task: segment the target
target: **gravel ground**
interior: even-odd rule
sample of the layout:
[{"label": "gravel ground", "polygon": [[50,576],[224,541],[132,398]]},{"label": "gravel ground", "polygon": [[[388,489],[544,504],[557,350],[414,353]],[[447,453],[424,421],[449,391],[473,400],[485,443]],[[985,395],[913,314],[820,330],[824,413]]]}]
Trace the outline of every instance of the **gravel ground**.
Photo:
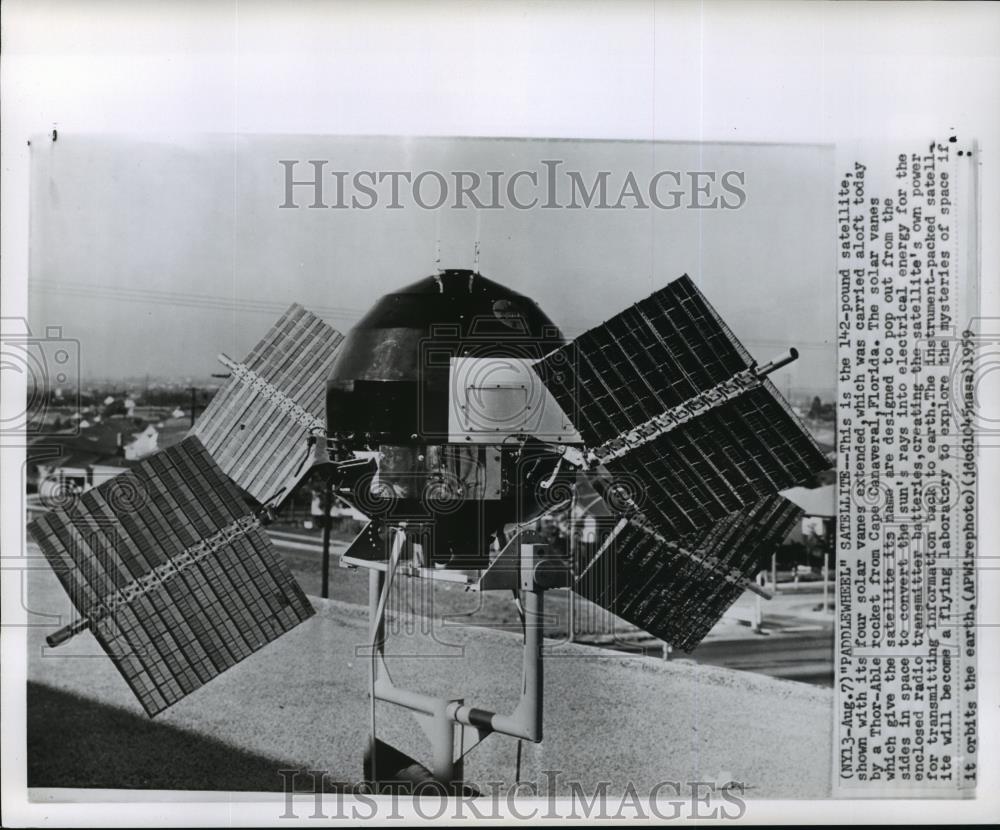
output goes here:
[{"label": "gravel ground", "polygon": [[[43,649],[45,629],[29,628],[29,785],[35,787],[126,787],[162,789],[281,790],[280,768],[306,767],[327,770],[333,783],[357,782],[368,729],[367,662],[356,650],[366,642],[366,610],[357,606],[314,599],[317,615],[150,722],[88,632],[54,652]],[[573,781],[590,791],[599,781],[611,781],[611,792],[619,792],[630,782],[641,792],[659,781],[730,780],[744,783],[751,798],[820,798],[828,796],[831,754],[831,696],[829,690],[706,666],[636,658],[574,645],[551,643],[545,666],[545,741],[524,747],[522,776],[546,792],[545,770],[560,770],[555,789],[564,795]],[[442,695],[463,695],[469,703],[508,712],[519,692],[520,639],[512,633],[456,624],[431,631],[398,632],[389,640],[389,664],[396,684]],[[473,751],[466,764],[466,779],[479,784],[514,781],[515,741],[494,734]],[[378,726],[380,738],[424,760],[429,748],[407,712],[380,704]],[[68,601],[52,573],[42,569],[29,575],[29,608],[42,613],[68,613]]]}]

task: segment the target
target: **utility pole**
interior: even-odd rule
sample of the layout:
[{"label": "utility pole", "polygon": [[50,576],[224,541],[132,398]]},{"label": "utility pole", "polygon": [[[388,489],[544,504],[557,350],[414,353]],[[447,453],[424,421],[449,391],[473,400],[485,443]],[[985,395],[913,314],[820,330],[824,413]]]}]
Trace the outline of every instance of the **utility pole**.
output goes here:
[{"label": "utility pole", "polygon": [[196,405],[197,387],[192,386],[188,388],[191,396],[190,401],[190,426],[193,428],[195,424],[195,411]]}]

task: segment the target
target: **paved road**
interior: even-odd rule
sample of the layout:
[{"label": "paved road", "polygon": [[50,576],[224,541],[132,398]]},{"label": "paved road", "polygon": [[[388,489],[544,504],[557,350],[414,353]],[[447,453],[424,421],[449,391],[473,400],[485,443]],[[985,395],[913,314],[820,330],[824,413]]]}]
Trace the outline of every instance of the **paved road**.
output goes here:
[{"label": "paved road", "polygon": [[753,639],[707,641],[697,648],[690,658],[700,663],[762,673],[767,675],[830,687],[833,683],[833,639],[830,630],[810,634],[804,633],[788,635],[763,636]]},{"label": "paved road", "polygon": [[[833,641],[830,631],[814,633],[799,633],[784,635],[729,638],[720,637],[706,640],[692,654],[672,653],[669,659],[722,667],[826,687],[833,686]],[[579,642],[628,653],[645,656],[649,659],[662,659],[662,643],[653,638],[622,639],[616,643],[589,643],[584,637]]]}]

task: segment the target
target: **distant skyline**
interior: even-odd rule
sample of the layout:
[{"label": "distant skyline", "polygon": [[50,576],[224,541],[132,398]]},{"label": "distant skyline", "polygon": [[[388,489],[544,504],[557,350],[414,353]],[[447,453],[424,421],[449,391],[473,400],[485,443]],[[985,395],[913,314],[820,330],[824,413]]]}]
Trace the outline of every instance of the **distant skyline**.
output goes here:
[{"label": "distant skyline", "polygon": [[[345,332],[379,296],[443,267],[473,267],[477,255],[480,272],[536,299],[570,337],[598,323],[683,273],[691,275],[757,359],[764,361],[794,345],[802,358],[775,378],[780,390],[828,395],[835,387],[832,148],[810,145],[760,145],[546,140],[350,138],[307,136],[190,136],[173,143],[61,133],[58,141],[33,140],[29,318],[33,332],[60,324],[65,337],[79,340],[83,379],[155,376],[204,380],[219,370],[218,352],[241,358],[288,304],[297,300]],[[618,182],[630,170],[642,181],[662,170],[744,172],[747,203],[739,210],[568,210],[391,209],[381,205],[371,210],[281,210],[284,184],[280,159],[325,159],[338,170],[491,171],[543,170],[542,161],[556,159],[588,180],[608,170]]]}]

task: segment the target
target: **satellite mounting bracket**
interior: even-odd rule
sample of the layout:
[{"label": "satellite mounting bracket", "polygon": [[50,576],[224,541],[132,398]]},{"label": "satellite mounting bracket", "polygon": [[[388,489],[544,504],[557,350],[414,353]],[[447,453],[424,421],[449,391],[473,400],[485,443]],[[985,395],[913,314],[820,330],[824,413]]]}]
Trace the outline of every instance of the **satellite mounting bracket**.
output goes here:
[{"label": "satellite mounting bracket", "polygon": [[545,555],[548,547],[534,531],[517,530],[469,590],[477,591],[508,590],[526,591],[550,589],[560,587],[570,587],[572,583],[571,564],[569,560]]},{"label": "satellite mounting bracket", "polygon": [[[542,654],[544,619],[544,591],[555,586],[546,574],[540,574],[539,565],[550,560],[544,554],[546,545],[524,539],[528,534],[515,534],[494,561],[494,565],[502,561],[487,580],[486,590],[519,587],[524,605],[524,635],[521,697],[511,714],[498,713],[465,704],[463,697],[439,697],[396,686],[390,678],[385,660],[385,606],[380,600],[386,587],[386,581],[394,572],[365,563],[369,568],[369,615],[374,649],[372,690],[375,700],[394,704],[411,711],[432,745],[433,761],[430,770],[436,780],[449,787],[461,784],[463,758],[493,732],[537,743],[542,740],[543,684]],[[377,736],[370,735],[372,747],[377,745]],[[378,780],[372,782],[378,792]]]}]

